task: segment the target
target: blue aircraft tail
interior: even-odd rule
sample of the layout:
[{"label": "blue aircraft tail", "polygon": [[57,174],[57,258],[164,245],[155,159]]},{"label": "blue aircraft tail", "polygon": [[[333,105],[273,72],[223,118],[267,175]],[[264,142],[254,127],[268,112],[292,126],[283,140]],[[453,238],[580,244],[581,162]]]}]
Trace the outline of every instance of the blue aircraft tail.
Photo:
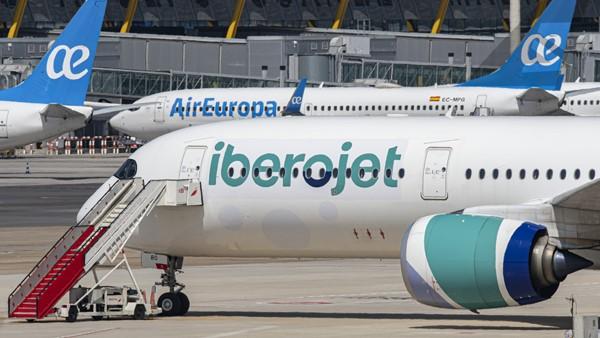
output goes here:
[{"label": "blue aircraft tail", "polygon": [[560,90],[563,79],[561,68],[563,56],[567,41],[567,35],[569,31],[575,7],[575,0],[552,0],[549,5],[503,66],[491,74],[458,85],[458,86],[477,87],[526,88],[536,87],[548,90]]},{"label": "blue aircraft tail", "polygon": [[101,28],[108,0],[87,0],[81,7],[62,33],[51,45],[48,51],[29,77],[18,86],[0,91],[0,100],[33,103],[70,105],[71,106],[80,106],[84,103],[91,75]]},{"label": "blue aircraft tail", "polygon": [[302,115],[301,110],[302,102],[307,80],[305,78],[300,81],[291,98],[286,107],[286,111],[282,114],[285,116],[297,116]]}]

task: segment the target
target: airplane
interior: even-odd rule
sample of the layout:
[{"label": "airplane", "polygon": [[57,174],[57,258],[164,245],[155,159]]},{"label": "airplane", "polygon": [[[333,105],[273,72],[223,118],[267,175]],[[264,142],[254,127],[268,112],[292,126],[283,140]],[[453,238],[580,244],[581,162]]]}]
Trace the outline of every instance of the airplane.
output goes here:
[{"label": "airplane", "polygon": [[51,138],[84,126],[91,116],[93,108],[86,106],[84,102],[89,84],[98,41],[107,2],[106,0],[88,0],[81,7],[62,33],[53,43],[30,77],[15,87],[0,91],[0,150],[5,150]]},{"label": "airplane", "polygon": [[[455,110],[457,115],[543,115],[558,111],[566,93],[560,89],[563,81],[561,65],[574,8],[575,0],[552,1],[543,14],[503,66],[491,74],[458,85],[410,88],[306,88],[301,113],[309,116],[405,115],[444,115],[451,110]],[[144,140],[148,140],[178,129],[200,124],[231,119],[281,117],[293,89],[287,88],[224,88],[173,91],[155,94],[138,100],[134,104],[100,110],[94,114],[100,115],[122,111],[108,121],[112,127],[124,133]]]},{"label": "airplane", "polygon": [[163,284],[171,288],[158,299],[165,315],[185,314],[189,302],[175,276],[186,256],[229,257],[366,258],[399,258],[406,288],[417,301],[432,306],[473,310],[523,305],[549,299],[567,275],[583,268],[600,268],[600,158],[589,155],[600,153],[600,118],[555,116],[551,117],[293,117],[228,121],[186,128],[159,137],[138,150],[83,205],[77,217],[80,221],[116,183],[137,179],[147,185],[156,181],[180,182],[177,193],[183,194],[182,205],[154,207],[133,232],[126,246],[142,251],[167,256]]}]

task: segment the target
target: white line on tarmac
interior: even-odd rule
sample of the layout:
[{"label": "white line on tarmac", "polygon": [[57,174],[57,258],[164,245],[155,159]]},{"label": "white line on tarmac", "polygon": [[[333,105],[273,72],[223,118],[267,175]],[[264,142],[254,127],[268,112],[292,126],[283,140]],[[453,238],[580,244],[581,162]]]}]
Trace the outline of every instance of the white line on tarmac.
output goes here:
[{"label": "white line on tarmac", "polygon": [[219,338],[228,337],[246,334],[254,332],[263,331],[275,328],[278,326],[274,326],[270,325],[271,326],[261,326],[253,328],[235,331],[227,332],[222,333],[204,337],[207,338]]},{"label": "white line on tarmac", "polygon": [[84,336],[89,335],[106,332],[109,331],[119,329],[118,327],[112,327],[114,328],[100,329],[101,330],[88,331],[72,334],[71,335],[59,336],[56,338],[70,338]]}]

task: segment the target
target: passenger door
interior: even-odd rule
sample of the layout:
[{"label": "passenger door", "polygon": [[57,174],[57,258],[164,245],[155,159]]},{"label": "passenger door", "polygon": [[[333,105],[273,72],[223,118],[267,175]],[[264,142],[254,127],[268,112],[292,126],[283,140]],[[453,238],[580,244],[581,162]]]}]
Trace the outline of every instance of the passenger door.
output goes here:
[{"label": "passenger door", "polygon": [[434,147],[426,149],[426,153],[423,174],[423,181],[421,197],[425,200],[444,200],[448,198],[447,185],[448,164],[451,151],[451,148],[432,148]]},{"label": "passenger door", "polygon": [[188,146],[185,151],[180,170],[179,178],[183,180],[187,178],[188,182],[182,182],[184,189],[183,191],[186,195],[186,204],[189,206],[198,206],[203,205],[203,196],[201,180],[201,172],[203,160],[206,152],[206,147],[198,146]]},{"label": "passenger door", "polygon": [[164,115],[165,113],[166,101],[166,97],[162,96],[157,98],[157,103],[155,104],[154,115],[154,122],[156,122],[161,123],[165,121]]},{"label": "passenger door", "polygon": [[8,115],[9,111],[7,110],[0,110],[0,138],[8,138]]}]

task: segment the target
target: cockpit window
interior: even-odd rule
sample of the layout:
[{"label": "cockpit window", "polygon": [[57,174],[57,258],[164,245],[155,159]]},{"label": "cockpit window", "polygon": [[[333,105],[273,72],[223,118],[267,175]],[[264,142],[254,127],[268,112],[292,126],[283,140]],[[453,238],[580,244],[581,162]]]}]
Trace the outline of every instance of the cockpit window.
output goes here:
[{"label": "cockpit window", "polygon": [[137,164],[135,160],[129,159],[123,163],[123,164],[117,171],[114,175],[116,177],[120,179],[133,179],[135,176],[137,172]]}]

